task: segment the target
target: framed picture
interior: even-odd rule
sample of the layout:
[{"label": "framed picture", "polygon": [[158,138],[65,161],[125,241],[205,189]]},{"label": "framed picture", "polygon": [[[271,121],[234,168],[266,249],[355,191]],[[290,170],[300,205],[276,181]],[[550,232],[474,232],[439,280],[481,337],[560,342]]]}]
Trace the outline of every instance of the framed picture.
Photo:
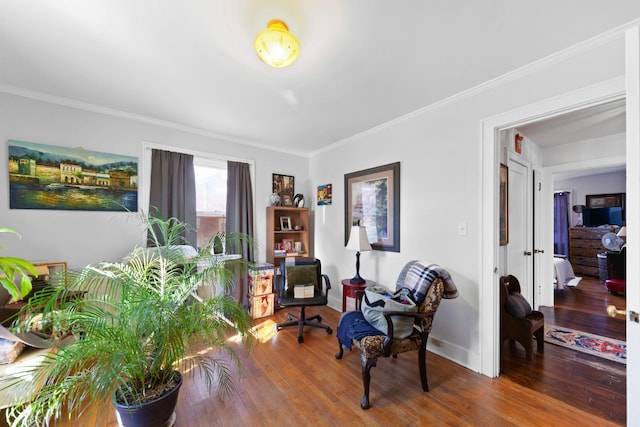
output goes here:
[{"label": "framed picture", "polygon": [[501,246],[508,244],[508,230],[509,232],[508,222],[508,167],[501,163],[500,168],[499,206],[499,237]]},{"label": "framed picture", "polygon": [[291,206],[292,204],[293,197],[295,193],[294,176],[283,175],[272,173],[272,193],[278,194],[283,205]]},{"label": "framed picture", "polygon": [[586,195],[586,204],[587,208],[617,207],[625,208],[625,193],[616,193],[613,194]]},{"label": "framed picture", "polygon": [[9,209],[32,209],[133,212],[138,211],[138,158],[129,156],[91,151],[79,148],[72,148],[13,140],[8,140]]},{"label": "framed picture", "polygon": [[332,205],[332,184],[326,184],[318,186],[317,191],[317,205]]},{"label": "framed picture", "polygon": [[371,246],[375,250],[400,252],[400,162],[389,164],[356,172],[345,174],[345,228],[344,232],[346,245],[352,225],[357,224],[367,227],[367,232]]},{"label": "framed picture", "polygon": [[281,230],[285,231],[286,230],[292,230],[291,225],[291,217],[287,216],[282,216],[284,217],[280,217],[280,220]]},{"label": "framed picture", "polygon": [[295,243],[294,239],[290,238],[286,238],[282,240],[283,249],[287,252],[285,253],[294,253],[296,252],[295,247]]}]

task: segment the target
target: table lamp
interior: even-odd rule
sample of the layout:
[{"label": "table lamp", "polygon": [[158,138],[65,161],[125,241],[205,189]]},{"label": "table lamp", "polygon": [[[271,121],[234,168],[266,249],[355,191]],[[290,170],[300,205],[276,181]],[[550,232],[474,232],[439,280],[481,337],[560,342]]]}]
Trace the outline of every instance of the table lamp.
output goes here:
[{"label": "table lamp", "polygon": [[367,281],[361,277],[359,273],[360,263],[360,251],[368,251],[372,250],[371,246],[368,239],[365,226],[352,226],[349,239],[346,246],[347,250],[356,250],[356,275],[349,282],[353,284],[363,284]]}]

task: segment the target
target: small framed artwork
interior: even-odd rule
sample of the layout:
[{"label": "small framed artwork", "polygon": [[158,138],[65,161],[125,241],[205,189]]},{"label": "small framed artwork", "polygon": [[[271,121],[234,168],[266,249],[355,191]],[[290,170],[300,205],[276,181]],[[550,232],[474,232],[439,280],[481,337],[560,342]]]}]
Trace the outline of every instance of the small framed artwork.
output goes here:
[{"label": "small framed artwork", "polygon": [[587,208],[617,207],[625,208],[625,193],[616,193],[614,194],[606,194],[590,195],[586,195],[586,202]]},{"label": "small framed artwork", "polygon": [[294,239],[288,238],[286,238],[282,240],[283,249],[287,252],[285,253],[294,253],[296,252],[295,247],[295,243]]},{"label": "small framed artwork", "polygon": [[280,222],[281,230],[284,231],[288,230],[292,230],[291,223],[291,217],[287,216],[282,216],[284,217],[280,217]]},{"label": "small framed artwork", "polygon": [[318,186],[317,193],[317,205],[332,205],[332,184],[326,184]]},{"label": "small framed artwork", "polygon": [[500,165],[499,194],[499,238],[501,246],[508,244],[508,233],[509,229],[508,224],[508,167],[503,164]]},{"label": "small framed artwork", "polygon": [[351,225],[356,223],[367,228],[367,235],[373,250],[400,252],[400,162],[388,164],[344,175],[345,183],[345,246],[348,241]]},{"label": "small framed artwork", "polygon": [[295,193],[295,180],[293,176],[284,175],[273,173],[272,176],[272,193],[277,194],[279,197],[283,205],[291,206],[293,202],[293,197]]}]

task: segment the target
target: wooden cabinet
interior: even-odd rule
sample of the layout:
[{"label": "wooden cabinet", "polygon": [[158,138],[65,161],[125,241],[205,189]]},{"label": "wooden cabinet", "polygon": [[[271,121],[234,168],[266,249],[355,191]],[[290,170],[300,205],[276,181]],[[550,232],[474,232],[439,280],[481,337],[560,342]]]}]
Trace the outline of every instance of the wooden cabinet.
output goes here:
[{"label": "wooden cabinet", "polygon": [[577,277],[581,275],[599,277],[598,253],[607,251],[602,244],[602,236],[609,232],[616,232],[615,227],[576,227],[569,230],[569,234],[570,240],[569,244],[570,256],[570,262]]},{"label": "wooden cabinet", "polygon": [[[309,243],[309,212],[308,208],[300,208],[281,206],[269,206],[267,209],[267,244],[266,242],[267,252],[266,261],[274,265],[277,269],[280,264],[280,260],[286,257],[293,256],[312,256],[312,249]],[[283,251],[289,252],[278,252],[278,250]]]}]

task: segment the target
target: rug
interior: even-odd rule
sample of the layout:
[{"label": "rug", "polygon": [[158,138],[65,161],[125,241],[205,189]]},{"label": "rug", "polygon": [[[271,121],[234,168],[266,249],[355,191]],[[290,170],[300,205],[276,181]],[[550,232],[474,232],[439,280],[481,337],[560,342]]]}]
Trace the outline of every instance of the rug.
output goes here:
[{"label": "rug", "polygon": [[559,327],[554,325],[545,325],[545,333],[544,340],[549,343],[557,345],[624,364],[626,364],[626,342],[608,338],[568,328]]}]

